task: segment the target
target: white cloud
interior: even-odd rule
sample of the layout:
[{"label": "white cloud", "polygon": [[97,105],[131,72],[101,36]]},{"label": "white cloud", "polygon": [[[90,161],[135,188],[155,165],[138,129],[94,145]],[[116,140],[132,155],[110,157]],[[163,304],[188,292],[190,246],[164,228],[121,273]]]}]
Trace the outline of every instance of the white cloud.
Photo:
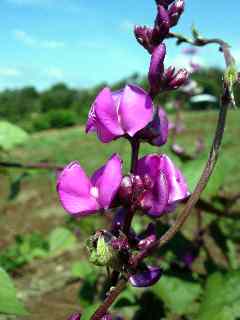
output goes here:
[{"label": "white cloud", "polygon": [[37,39],[37,38],[32,36],[26,32],[22,30],[14,30],[13,33],[14,37],[20,42],[21,42],[27,46],[32,47],[42,48],[51,49],[63,48],[65,46],[64,42],[60,41],[50,40],[43,40]]},{"label": "white cloud", "polygon": [[13,78],[21,76],[22,72],[18,69],[14,68],[9,68],[11,67],[7,68],[5,67],[1,68],[0,66],[0,77],[4,77]]},{"label": "white cloud", "polygon": [[45,70],[45,74],[50,78],[57,80],[60,80],[64,78],[64,73],[62,69],[54,67],[51,67]]}]

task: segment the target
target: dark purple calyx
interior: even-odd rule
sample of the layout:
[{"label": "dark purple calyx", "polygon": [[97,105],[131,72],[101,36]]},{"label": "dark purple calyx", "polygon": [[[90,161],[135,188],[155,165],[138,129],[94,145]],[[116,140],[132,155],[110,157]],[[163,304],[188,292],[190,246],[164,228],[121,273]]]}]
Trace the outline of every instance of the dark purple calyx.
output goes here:
[{"label": "dark purple calyx", "polygon": [[148,266],[144,268],[144,270],[139,271],[135,274],[130,277],[129,280],[132,286],[137,287],[148,287],[154,285],[160,278],[162,274],[162,272],[161,268],[157,267]]}]

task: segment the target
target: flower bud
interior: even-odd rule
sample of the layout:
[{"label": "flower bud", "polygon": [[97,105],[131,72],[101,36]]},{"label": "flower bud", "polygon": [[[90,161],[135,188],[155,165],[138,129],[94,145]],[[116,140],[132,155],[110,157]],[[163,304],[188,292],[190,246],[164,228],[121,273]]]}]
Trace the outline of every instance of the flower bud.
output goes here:
[{"label": "flower bud", "polygon": [[163,43],[154,49],[154,50],[151,57],[150,67],[149,69],[148,78],[150,86],[150,91],[152,95],[153,96],[154,96],[159,93],[161,85],[161,80],[164,70],[164,61],[166,53],[166,47]]},{"label": "flower bud", "polygon": [[168,11],[166,10],[164,6],[160,5],[158,7],[158,11],[157,16],[155,20],[155,29],[159,30],[160,38],[163,40],[168,33],[169,32],[170,24],[170,20]]},{"label": "flower bud", "polygon": [[169,89],[177,89],[186,83],[189,78],[189,74],[187,70],[185,69],[181,69],[175,74],[174,78],[170,81],[168,85]]},{"label": "flower bud", "polygon": [[171,66],[167,68],[164,74],[164,81],[168,82],[172,80],[173,77],[175,72],[175,67],[173,66]]},{"label": "flower bud", "polygon": [[143,271],[139,271],[135,274],[129,278],[129,280],[132,286],[137,287],[148,287],[154,285],[160,278],[162,274],[162,272],[161,268],[148,266]]},{"label": "flower bud", "polygon": [[135,36],[137,40],[145,49],[151,53],[152,51],[152,35],[153,29],[146,26],[135,26],[134,31]]},{"label": "flower bud", "polygon": [[131,176],[129,175],[127,175],[123,177],[118,191],[118,195],[120,199],[123,203],[129,203],[129,201],[131,201],[133,190],[133,181]]},{"label": "flower bud", "polygon": [[134,175],[133,178],[133,185],[134,195],[135,197],[139,194],[144,190],[144,185],[142,180],[140,176],[136,175]]},{"label": "flower bud", "polygon": [[151,244],[155,241],[156,241],[156,237],[155,235],[151,235],[142,240],[138,243],[138,248],[141,250],[143,250],[147,248]]},{"label": "flower bud", "polygon": [[178,22],[180,17],[182,14],[184,10],[184,0],[178,0],[174,3],[173,3],[169,10],[169,14],[170,24],[171,27],[175,26]]}]

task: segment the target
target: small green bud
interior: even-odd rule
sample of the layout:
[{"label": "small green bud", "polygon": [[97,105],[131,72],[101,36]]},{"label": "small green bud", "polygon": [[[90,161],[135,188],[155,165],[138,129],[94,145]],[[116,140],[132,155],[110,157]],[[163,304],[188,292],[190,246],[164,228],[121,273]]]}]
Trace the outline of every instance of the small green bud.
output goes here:
[{"label": "small green bud", "polygon": [[119,257],[119,252],[112,247],[111,242],[111,240],[115,237],[111,235],[110,234],[103,231],[99,232],[99,231],[88,240],[87,241],[87,246],[89,253],[89,261],[94,264],[98,266],[104,266],[112,268],[112,269],[120,271],[122,266],[122,264]]}]

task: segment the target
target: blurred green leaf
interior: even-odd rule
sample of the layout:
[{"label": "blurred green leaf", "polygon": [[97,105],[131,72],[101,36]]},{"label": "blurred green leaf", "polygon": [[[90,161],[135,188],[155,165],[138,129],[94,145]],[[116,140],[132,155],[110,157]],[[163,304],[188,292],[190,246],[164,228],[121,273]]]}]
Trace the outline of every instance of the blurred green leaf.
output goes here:
[{"label": "blurred green leaf", "polygon": [[226,242],[227,247],[228,251],[227,256],[228,254],[229,261],[231,268],[231,269],[236,270],[238,269],[239,265],[237,253],[237,247],[234,242],[230,239],[229,238]]},{"label": "blurred green leaf", "polygon": [[27,140],[28,138],[28,134],[22,129],[17,126],[10,123],[6,121],[0,121],[0,149],[7,150],[9,150],[14,147],[20,144],[24,144]]},{"label": "blurred green leaf", "polygon": [[66,250],[71,249],[75,246],[76,242],[76,238],[74,234],[69,230],[65,228],[61,227],[59,227],[52,231],[49,236],[49,240],[50,252],[53,254],[57,254]]},{"label": "blurred green leaf", "polygon": [[188,282],[175,277],[163,276],[159,282],[151,290],[163,301],[165,305],[170,311],[179,315],[189,314],[195,311],[196,305],[194,303],[199,297],[202,291],[202,289],[200,285],[192,282]]},{"label": "blurred green leaf", "polygon": [[26,310],[20,301],[17,299],[16,292],[15,288],[10,278],[6,272],[5,271],[5,270],[0,267],[0,314],[8,314],[12,315],[23,316],[28,314]]},{"label": "blurred green leaf", "polygon": [[94,270],[93,265],[86,261],[86,260],[82,260],[84,261],[76,262],[74,263],[72,267],[72,273],[73,277],[79,278],[83,278],[83,279],[89,276]]},{"label": "blurred green leaf", "polygon": [[234,320],[239,318],[240,310],[240,271],[234,271],[224,275],[220,273],[215,273],[210,276],[207,281],[206,288],[200,308],[199,314],[196,320],[204,320],[208,319],[215,320]]}]

